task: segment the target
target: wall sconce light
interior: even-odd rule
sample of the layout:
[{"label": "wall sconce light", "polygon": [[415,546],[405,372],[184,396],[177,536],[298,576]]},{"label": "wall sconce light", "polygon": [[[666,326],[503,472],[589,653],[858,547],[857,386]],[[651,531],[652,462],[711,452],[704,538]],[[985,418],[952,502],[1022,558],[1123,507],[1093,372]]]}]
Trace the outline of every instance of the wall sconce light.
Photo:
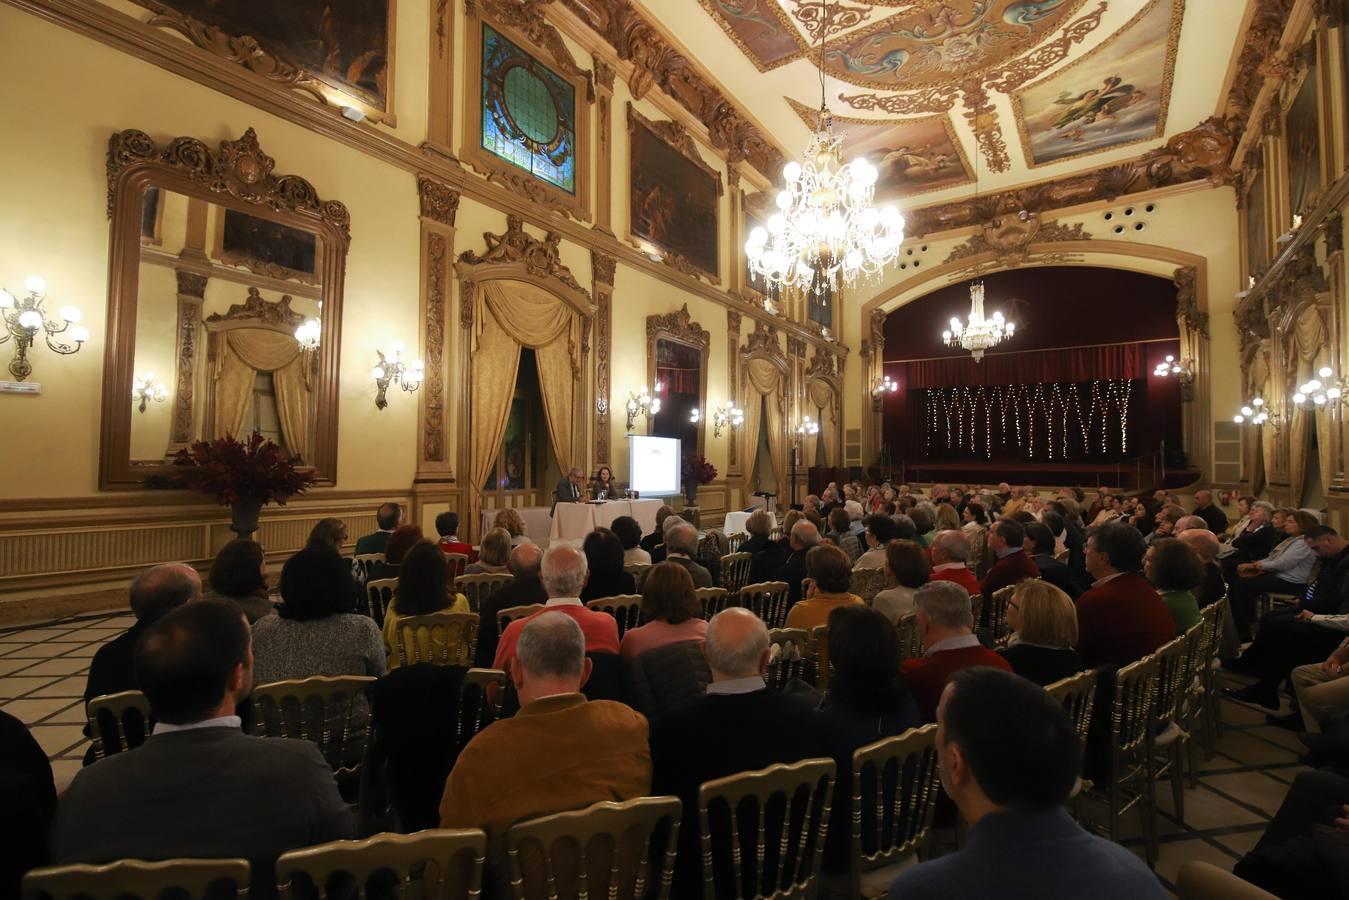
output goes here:
[{"label": "wall sconce light", "polygon": [[[46,298],[47,284],[39,276],[31,276],[24,282],[29,296],[20,299],[0,288],[0,316],[3,320],[6,333],[0,339],[0,345],[12,339],[16,342],[15,356],[8,365],[9,372],[21,383],[32,373],[32,366],[27,357],[27,352],[34,344],[39,331],[43,332],[48,348],[61,355],[70,355],[78,352],[91,335],[87,328],[78,324],[82,315],[76,307],[68,305],[59,310],[60,322],[48,319],[42,305]],[[66,332],[71,344],[52,338]]]},{"label": "wall sconce light", "polygon": [[138,411],[143,414],[147,411],[147,406],[150,401],[161,403],[167,399],[168,393],[166,386],[155,381],[152,373],[147,373],[133,378],[133,385],[132,398],[133,402],[138,401]]},{"label": "wall sconce light", "polygon": [[1263,425],[1270,417],[1263,398],[1258,396],[1242,406],[1240,414],[1234,416],[1233,421],[1238,424],[1246,422],[1255,425]]},{"label": "wall sconce light", "polygon": [[1193,388],[1195,377],[1193,361],[1188,358],[1178,360],[1171,355],[1167,355],[1164,362],[1156,364],[1152,373],[1154,377],[1168,377],[1175,376],[1180,384],[1182,401],[1187,402],[1193,400]]},{"label": "wall sconce light", "polygon": [[1322,366],[1318,372],[1318,377],[1300,385],[1292,398],[1294,404],[1302,406],[1310,401],[1315,407],[1325,406],[1329,401],[1345,401],[1349,388],[1342,379],[1335,377],[1332,368]]},{"label": "wall sconce light", "polygon": [[804,416],[801,423],[797,428],[796,432],[798,443],[800,439],[809,436],[818,435],[820,431],[820,425],[809,416]]},{"label": "wall sconce light", "polygon": [[883,378],[874,383],[870,392],[872,399],[873,412],[881,413],[883,406],[883,401],[886,394],[898,392],[900,384],[888,375],[884,375]]},{"label": "wall sconce light", "polygon": [[626,405],[627,419],[626,429],[631,433],[636,418],[640,415],[647,417],[649,423],[651,417],[659,413],[661,406],[661,400],[651,395],[661,393],[663,385],[657,381],[653,391],[648,391],[647,387],[642,387],[639,393],[631,393]]},{"label": "wall sconce light", "polygon": [[744,424],[744,410],[732,405],[728,407],[719,407],[714,413],[714,437],[720,437],[722,433],[728,426],[734,431]]},{"label": "wall sconce light", "polygon": [[378,389],[375,404],[380,411],[387,407],[386,392],[391,383],[398,383],[404,391],[409,393],[417,391],[424,378],[424,362],[416,358],[410,363],[404,363],[401,358],[405,348],[404,342],[398,341],[393,344],[388,358],[377,349],[379,364],[374,367],[372,374]]},{"label": "wall sconce light", "polygon": [[317,318],[310,318],[303,321],[297,328],[295,332],[295,338],[303,349],[314,351],[319,346],[321,334],[321,324]]}]

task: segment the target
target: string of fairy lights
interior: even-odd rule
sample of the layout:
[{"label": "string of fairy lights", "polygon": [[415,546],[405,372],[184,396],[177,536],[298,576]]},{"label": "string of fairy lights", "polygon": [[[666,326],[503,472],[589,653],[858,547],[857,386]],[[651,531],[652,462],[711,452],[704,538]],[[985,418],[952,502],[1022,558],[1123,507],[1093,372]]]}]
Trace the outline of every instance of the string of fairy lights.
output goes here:
[{"label": "string of fairy lights", "polygon": [[994,448],[1022,453],[1029,459],[1067,460],[1080,442],[1082,456],[1128,453],[1129,407],[1134,387],[1130,379],[1101,379],[1079,384],[1050,383],[942,388],[929,388],[923,391],[925,406],[925,450],[930,453],[934,446],[993,458]]}]

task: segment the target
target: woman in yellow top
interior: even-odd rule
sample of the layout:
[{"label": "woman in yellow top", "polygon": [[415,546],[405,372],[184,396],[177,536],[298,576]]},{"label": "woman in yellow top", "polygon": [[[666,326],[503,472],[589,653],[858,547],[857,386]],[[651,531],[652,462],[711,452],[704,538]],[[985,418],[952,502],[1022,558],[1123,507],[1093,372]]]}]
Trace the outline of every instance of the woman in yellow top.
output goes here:
[{"label": "woman in yellow top", "polygon": [[806,573],[811,583],[804,598],[792,606],[786,621],[786,627],[810,630],[815,627],[827,624],[830,612],[839,606],[848,605],[864,605],[864,600],[849,592],[851,565],[846,553],[832,544],[820,544],[811,549],[806,555]]},{"label": "woman in yellow top", "polygon": [[[466,597],[461,594],[451,594],[445,555],[435,543],[425,540],[417,543],[406,555],[400,567],[397,593],[385,612],[383,638],[389,655],[388,669],[393,670],[400,662],[399,644],[404,638],[399,625],[400,619],[440,612],[466,613],[470,611]],[[447,634],[445,630],[420,628],[415,635],[419,659],[444,660],[449,642],[448,665],[472,666],[472,652],[462,634]]]}]

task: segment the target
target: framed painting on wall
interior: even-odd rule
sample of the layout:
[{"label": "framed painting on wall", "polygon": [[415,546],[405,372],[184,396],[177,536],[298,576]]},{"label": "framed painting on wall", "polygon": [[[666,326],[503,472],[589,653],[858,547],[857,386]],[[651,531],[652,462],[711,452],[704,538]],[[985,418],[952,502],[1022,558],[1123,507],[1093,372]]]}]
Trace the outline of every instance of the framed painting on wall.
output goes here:
[{"label": "framed painting on wall", "polygon": [[318,242],[313,233],[229,209],[224,209],[217,230],[216,256],[222,263],[241,266],[258,274],[312,284],[317,282]]},{"label": "framed painting on wall", "polygon": [[1265,189],[1265,175],[1262,168],[1251,180],[1243,204],[1244,235],[1247,266],[1246,271],[1247,276],[1252,276],[1263,270],[1269,261],[1269,255]]},{"label": "framed painting on wall", "polygon": [[722,193],[721,174],[702,160],[689,134],[677,123],[651,121],[635,111],[629,102],[630,172],[629,232],[634,242],[649,244],[659,251],[674,255],[676,267],[706,275],[714,282],[719,281],[718,230],[719,199]]},{"label": "framed painting on wall", "polygon": [[1304,78],[1285,114],[1285,135],[1289,190],[1289,211],[1294,214],[1306,214],[1323,186],[1319,93],[1319,73],[1314,46],[1306,48],[1311,55],[1311,60]]},{"label": "framed painting on wall", "polygon": [[271,58],[271,69],[283,74],[291,66],[309,79],[299,78],[296,85],[327,97],[324,85],[348,99],[352,105],[379,120],[393,123],[393,73],[395,0],[286,0],[282,2],[258,2],[254,0],[135,0],[138,4],[161,14],[155,23],[175,28],[203,47],[235,60],[235,51],[211,31],[218,30],[233,38],[250,38],[256,41],[261,54]]}]

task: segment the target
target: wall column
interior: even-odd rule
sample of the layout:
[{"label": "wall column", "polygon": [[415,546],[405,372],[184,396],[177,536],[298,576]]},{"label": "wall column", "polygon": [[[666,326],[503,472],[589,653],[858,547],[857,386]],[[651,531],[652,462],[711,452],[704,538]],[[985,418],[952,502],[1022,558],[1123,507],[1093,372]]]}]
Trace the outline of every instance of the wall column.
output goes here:
[{"label": "wall column", "polygon": [[612,116],[611,112],[615,71],[608,63],[595,58],[595,75],[598,139],[595,222],[593,229],[612,236],[613,179],[612,174],[613,150],[612,143]]},{"label": "wall column", "polygon": [[177,269],[177,304],[175,381],[172,419],[169,445],[166,449],[166,458],[189,446],[195,438],[194,408],[197,383],[198,357],[201,345],[201,326],[204,295],[208,280],[207,276]]},{"label": "wall column", "polygon": [[592,291],[596,306],[595,321],[595,356],[594,377],[595,393],[594,416],[594,462],[596,472],[601,465],[611,465],[610,381],[612,342],[611,327],[612,298],[616,267],[616,258],[592,249]]}]

